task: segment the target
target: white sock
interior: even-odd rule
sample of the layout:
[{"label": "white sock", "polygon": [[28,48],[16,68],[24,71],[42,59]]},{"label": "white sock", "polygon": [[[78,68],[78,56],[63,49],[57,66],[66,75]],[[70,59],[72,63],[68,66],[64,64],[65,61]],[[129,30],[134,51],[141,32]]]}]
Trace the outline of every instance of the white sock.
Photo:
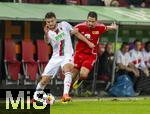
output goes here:
[{"label": "white sock", "polygon": [[65,73],[64,86],[64,90],[63,95],[66,94],[70,93],[69,92],[72,81],[72,73],[68,72]]},{"label": "white sock", "polygon": [[42,94],[45,87],[45,85],[43,85],[39,82],[36,88],[36,90],[34,94],[34,98],[36,101],[37,97],[37,96],[39,93]]}]

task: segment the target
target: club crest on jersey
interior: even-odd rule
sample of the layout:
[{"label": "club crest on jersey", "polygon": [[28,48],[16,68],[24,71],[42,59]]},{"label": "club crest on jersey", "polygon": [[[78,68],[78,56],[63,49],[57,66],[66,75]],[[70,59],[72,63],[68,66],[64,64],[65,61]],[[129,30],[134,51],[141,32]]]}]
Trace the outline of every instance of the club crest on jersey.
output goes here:
[{"label": "club crest on jersey", "polygon": [[92,31],[92,34],[99,34],[99,31]]},{"label": "club crest on jersey", "polygon": [[91,35],[89,34],[85,34],[84,36],[88,39],[90,39]]}]

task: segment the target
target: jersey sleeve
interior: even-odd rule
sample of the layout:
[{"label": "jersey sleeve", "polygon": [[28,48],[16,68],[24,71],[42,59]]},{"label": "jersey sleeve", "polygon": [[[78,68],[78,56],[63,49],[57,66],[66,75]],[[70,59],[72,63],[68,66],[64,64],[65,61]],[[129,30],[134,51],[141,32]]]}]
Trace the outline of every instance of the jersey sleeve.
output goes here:
[{"label": "jersey sleeve", "polygon": [[107,30],[107,26],[106,26],[103,24],[99,24],[98,29],[99,27],[100,34],[102,34],[106,32]]},{"label": "jersey sleeve", "polygon": [[80,27],[78,23],[75,27],[75,28],[79,29]]},{"label": "jersey sleeve", "polygon": [[81,28],[82,28],[80,24],[78,24],[75,26],[76,30],[77,28],[79,32],[81,32]]},{"label": "jersey sleeve", "polygon": [[72,31],[73,29],[72,25],[65,21],[62,22],[64,27],[65,27],[67,31]]}]

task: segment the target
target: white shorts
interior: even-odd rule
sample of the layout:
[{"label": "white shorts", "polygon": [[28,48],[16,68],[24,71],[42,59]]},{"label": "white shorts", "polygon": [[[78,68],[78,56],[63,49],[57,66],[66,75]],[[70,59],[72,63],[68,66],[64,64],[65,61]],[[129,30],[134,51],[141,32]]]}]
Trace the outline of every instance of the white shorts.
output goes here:
[{"label": "white shorts", "polygon": [[73,56],[71,57],[67,57],[63,56],[55,57],[52,56],[52,57],[49,61],[45,68],[43,74],[42,72],[42,76],[51,76],[53,78],[57,73],[60,67],[63,68],[64,65],[70,63],[70,64],[74,64],[73,60]]}]

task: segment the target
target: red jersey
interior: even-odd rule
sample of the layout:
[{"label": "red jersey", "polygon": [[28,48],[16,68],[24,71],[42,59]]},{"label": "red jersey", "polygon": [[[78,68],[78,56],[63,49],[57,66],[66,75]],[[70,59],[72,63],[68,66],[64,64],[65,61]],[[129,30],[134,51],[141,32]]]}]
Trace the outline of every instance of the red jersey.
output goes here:
[{"label": "red jersey", "polygon": [[[99,43],[99,39],[101,35],[102,34],[107,31],[107,27],[103,24],[97,23],[98,24],[94,27],[96,28],[89,28],[86,23],[87,22],[84,22],[75,26],[83,36],[84,36],[90,41],[96,45]],[[84,53],[91,54],[93,53],[97,53],[96,47],[93,49],[92,49],[84,42],[78,39],[78,42],[76,46],[76,53],[81,53],[79,52]]]}]

